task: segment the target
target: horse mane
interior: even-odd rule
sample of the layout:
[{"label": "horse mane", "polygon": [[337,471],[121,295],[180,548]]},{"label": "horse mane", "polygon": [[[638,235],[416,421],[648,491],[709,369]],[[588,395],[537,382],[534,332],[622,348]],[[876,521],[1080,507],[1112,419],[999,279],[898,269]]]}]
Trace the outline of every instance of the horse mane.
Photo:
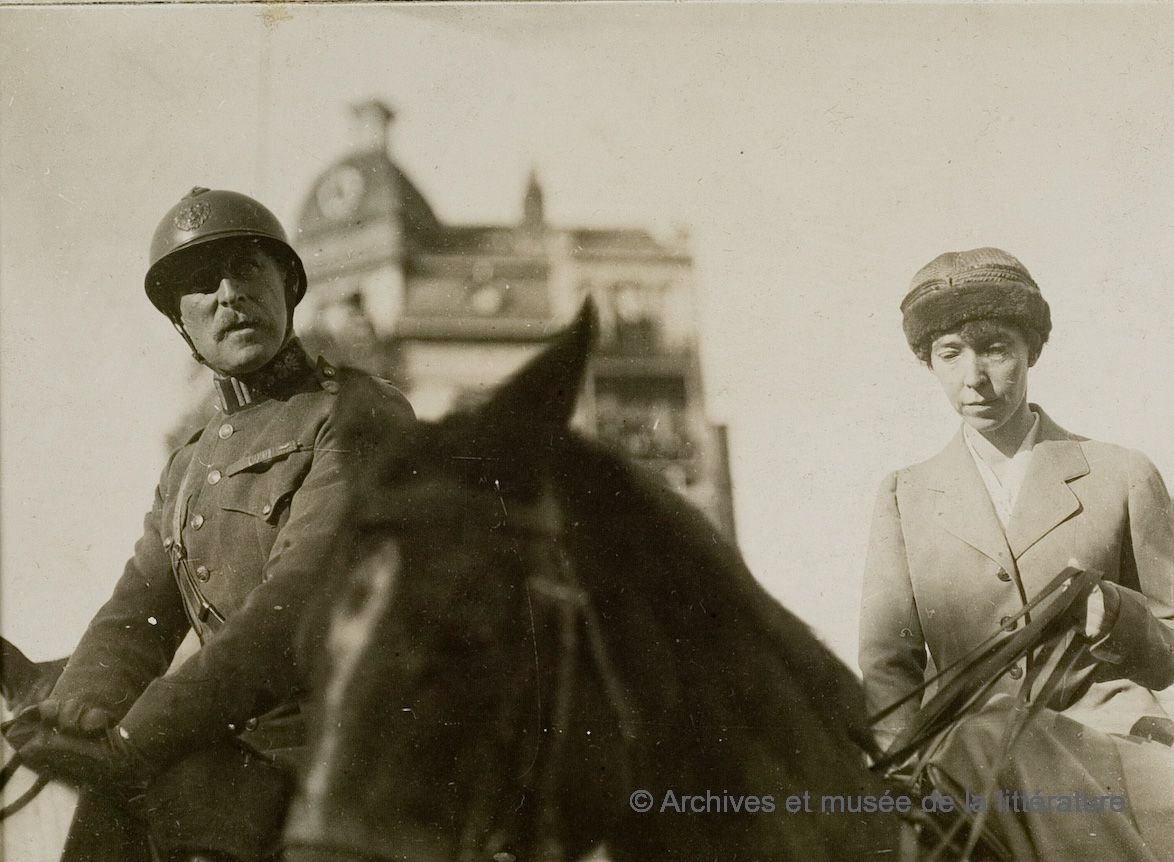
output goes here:
[{"label": "horse mane", "polygon": [[[585,541],[601,548],[612,546],[615,566],[610,570],[614,588],[626,587],[666,600],[649,605],[667,632],[695,641],[700,654],[716,660],[686,666],[693,682],[724,685],[733,694],[730,712],[744,722],[748,713],[737,714],[737,709],[783,709],[782,722],[806,710],[826,723],[823,732],[831,748],[875,753],[861,687],[855,675],[817,638],[810,628],[770,595],[749,570],[739,551],[697,507],[651,472],[596,441],[571,434],[558,458],[561,485],[568,496],[569,518],[589,534]],[[650,561],[645,566],[625,567],[621,555]],[[786,703],[771,695],[786,691]]]}]

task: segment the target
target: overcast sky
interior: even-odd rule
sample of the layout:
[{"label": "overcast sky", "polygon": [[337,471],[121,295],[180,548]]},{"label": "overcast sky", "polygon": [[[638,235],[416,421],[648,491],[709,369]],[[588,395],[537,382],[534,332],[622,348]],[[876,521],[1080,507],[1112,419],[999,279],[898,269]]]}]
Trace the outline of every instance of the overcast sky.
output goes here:
[{"label": "overcast sky", "polygon": [[1168,374],[1174,341],[1174,8],[1164,7],[650,5],[373,7],[258,6],[25,8],[0,10],[0,429],[1,631],[41,658],[69,650],[122,571],[165,457],[161,439],[182,406],[189,365],[182,343],[141,294],[147,244],[158,218],[192,185],[238,189],[265,199],[290,227],[312,179],[348,148],[347,104],[376,95],[396,107],[393,155],[445,221],[491,223],[517,220],[528,170],[537,169],[554,225],[646,226],[665,236],[684,224],[693,235],[709,414],[730,426],[739,543],[757,576],[854,664],[858,592],[873,494],[885,473],[940,450],[957,425],[945,401],[904,345],[897,306],[914,271],[939,252],[994,244],[1022,258],[1053,307],[1054,337],[1032,375],[1030,395],[1070,430],[1140,448],[1174,476],[1174,389]]}]

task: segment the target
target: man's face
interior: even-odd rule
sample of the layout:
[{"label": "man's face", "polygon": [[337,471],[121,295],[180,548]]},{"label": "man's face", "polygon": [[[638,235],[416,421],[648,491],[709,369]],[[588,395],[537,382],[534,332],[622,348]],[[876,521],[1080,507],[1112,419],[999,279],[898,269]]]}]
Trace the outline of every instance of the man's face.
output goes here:
[{"label": "man's face", "polygon": [[182,277],[185,284],[180,286],[179,311],[182,324],[198,352],[214,370],[234,376],[260,369],[275,356],[283,344],[287,325],[287,296],[284,267],[266,250],[252,242],[224,240],[210,247]]},{"label": "man's face", "polygon": [[1025,338],[1016,328],[995,320],[981,320],[965,324],[959,331],[941,335],[933,341],[930,354],[931,368],[952,406],[966,424],[980,432],[989,433],[1003,426],[1027,399],[1027,371],[1031,363],[1030,350]]}]

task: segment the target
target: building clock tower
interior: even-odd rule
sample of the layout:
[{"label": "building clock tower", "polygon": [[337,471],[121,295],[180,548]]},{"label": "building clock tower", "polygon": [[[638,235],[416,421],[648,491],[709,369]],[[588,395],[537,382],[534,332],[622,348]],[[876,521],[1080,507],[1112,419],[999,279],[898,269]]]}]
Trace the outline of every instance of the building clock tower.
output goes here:
[{"label": "building clock tower", "polygon": [[392,161],[389,140],[394,113],[380,101],[368,101],[352,106],[353,149],[322,173],[303,200],[294,243],[307,268],[309,287],[297,313],[298,330],[309,347],[339,362],[360,366],[389,378],[407,392],[418,414],[428,419],[478,399],[530,358],[553,332],[572,317],[587,294],[593,295],[600,310],[601,344],[591,365],[575,423],[644,463],[706,511],[717,528],[732,538],[734,526],[724,428],[710,424],[705,416],[690,259],[682,236],[666,244],[641,230],[555,227],[546,222],[543,190],[535,173],[530,174],[522,196],[520,220],[514,225],[447,225],[437,219],[426,199]]}]

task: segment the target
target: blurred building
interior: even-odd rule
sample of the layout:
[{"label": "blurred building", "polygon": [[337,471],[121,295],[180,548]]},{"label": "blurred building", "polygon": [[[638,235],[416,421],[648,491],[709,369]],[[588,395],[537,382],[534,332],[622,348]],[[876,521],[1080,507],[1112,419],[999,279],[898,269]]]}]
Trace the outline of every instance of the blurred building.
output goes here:
[{"label": "blurred building", "polygon": [[432,418],[476,400],[524,363],[556,328],[571,319],[588,293],[596,299],[601,317],[601,344],[591,366],[576,422],[651,467],[705,510],[725,534],[734,535],[725,428],[706,421],[698,350],[692,262],[683,236],[664,244],[642,230],[564,228],[546,222],[543,190],[534,174],[521,192],[521,218],[508,225],[451,225],[440,222],[427,200],[395,164],[388,145],[393,112],[377,100],[354,105],[354,148],[319,176],[304,199],[293,241],[309,273],[309,289],[297,312],[297,328],[307,346],[338,362],[362,367],[393,380],[405,390],[421,418]]}]

